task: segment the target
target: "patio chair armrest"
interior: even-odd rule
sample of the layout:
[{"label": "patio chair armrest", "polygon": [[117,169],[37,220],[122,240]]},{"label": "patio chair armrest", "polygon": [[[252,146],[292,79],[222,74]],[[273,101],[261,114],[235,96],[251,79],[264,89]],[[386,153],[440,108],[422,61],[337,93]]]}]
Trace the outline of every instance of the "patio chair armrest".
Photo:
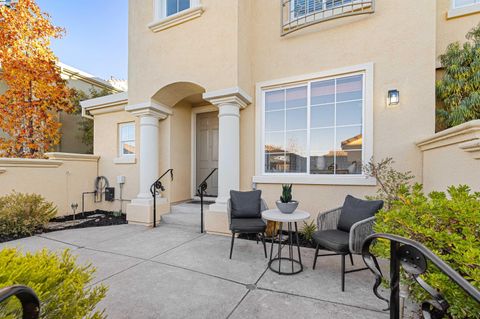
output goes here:
[{"label": "patio chair armrest", "polygon": [[231,199],[228,199],[227,202],[227,209],[228,225],[230,229],[231,223]]},{"label": "patio chair armrest", "polygon": [[267,204],[265,200],[263,199],[261,199],[261,212],[262,212],[269,209]]},{"label": "patio chair armrest", "polygon": [[319,214],[317,218],[317,229],[320,230],[326,230],[337,229],[338,222],[340,217],[342,207],[337,207],[339,208],[332,209]]},{"label": "patio chair armrest", "polygon": [[356,254],[360,254],[362,250],[362,245],[364,240],[370,235],[374,233],[373,228],[375,221],[375,217],[371,217],[360,221],[352,225],[349,235],[349,248],[350,252]]}]

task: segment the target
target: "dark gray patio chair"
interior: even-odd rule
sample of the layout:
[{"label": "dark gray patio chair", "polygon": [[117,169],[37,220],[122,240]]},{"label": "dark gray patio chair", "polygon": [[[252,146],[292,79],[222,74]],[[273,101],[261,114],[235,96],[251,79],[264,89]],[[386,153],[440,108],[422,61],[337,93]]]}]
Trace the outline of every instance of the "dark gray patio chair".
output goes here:
[{"label": "dark gray patio chair", "polygon": [[[318,215],[317,222],[318,230],[312,236],[316,246],[315,256],[313,265],[313,269],[315,269],[317,257],[324,256],[341,255],[341,290],[345,291],[345,274],[349,273],[368,269],[366,268],[354,269],[346,271],[345,266],[345,257],[349,254],[352,265],[354,264],[352,254],[361,254],[362,244],[365,238],[372,234],[375,215],[383,206],[383,201],[369,201],[358,199],[348,194],[342,207],[327,211]],[[318,255],[319,248],[334,252],[334,253]]]},{"label": "dark gray patio chair", "polygon": [[231,246],[230,251],[230,260],[232,257],[235,235],[239,233],[252,234],[257,234],[257,244],[258,242],[258,237],[260,234],[264,248],[265,258],[267,258],[267,253],[266,249],[265,236],[266,224],[263,220],[261,215],[262,211],[267,210],[268,208],[265,202],[261,197],[261,190],[257,190],[253,191],[244,192],[234,191],[230,191],[230,198],[227,203],[227,208],[229,224],[229,228],[232,232]]}]

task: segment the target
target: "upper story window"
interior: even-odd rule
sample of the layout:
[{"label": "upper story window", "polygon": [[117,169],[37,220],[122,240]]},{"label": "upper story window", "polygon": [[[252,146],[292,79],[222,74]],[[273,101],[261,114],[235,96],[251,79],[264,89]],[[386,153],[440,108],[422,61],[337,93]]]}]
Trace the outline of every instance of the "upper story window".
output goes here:
[{"label": "upper story window", "polygon": [[203,13],[204,9],[201,4],[201,0],[153,0],[154,6],[154,12],[153,21],[147,26],[154,32],[159,32],[194,19],[201,16]]},{"label": "upper story window", "polygon": [[282,35],[284,35],[305,27],[319,22],[341,17],[346,16],[356,15],[374,12],[374,0],[282,0]]},{"label": "upper story window", "polygon": [[165,1],[166,9],[165,7],[166,16],[169,16],[175,14],[179,12],[187,9],[190,8],[190,0],[167,0]]},{"label": "upper story window", "polygon": [[135,155],[135,122],[125,123],[119,124],[119,156],[122,157],[127,156],[131,156]]},{"label": "upper story window", "polygon": [[480,0],[453,0],[453,7],[455,8],[459,8],[468,6],[478,4],[480,4]]}]

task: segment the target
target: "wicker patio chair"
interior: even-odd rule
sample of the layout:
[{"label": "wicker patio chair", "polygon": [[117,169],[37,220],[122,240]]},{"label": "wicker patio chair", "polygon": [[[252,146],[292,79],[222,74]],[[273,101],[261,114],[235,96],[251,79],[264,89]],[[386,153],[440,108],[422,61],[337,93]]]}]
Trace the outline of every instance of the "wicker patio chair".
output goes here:
[{"label": "wicker patio chair", "polygon": [[[313,239],[316,244],[316,248],[313,266],[313,270],[316,267],[317,257],[324,256],[341,255],[341,290],[345,291],[345,274],[368,269],[364,268],[346,270],[345,263],[346,255],[349,255],[352,265],[354,264],[352,254],[361,254],[362,244],[365,238],[373,233],[373,227],[375,219],[375,215],[383,206],[383,201],[367,201],[355,198],[352,196],[348,195],[343,206],[319,214],[317,218],[317,225],[318,229],[313,235]],[[324,254],[317,254],[320,249],[331,251],[334,253]]]}]

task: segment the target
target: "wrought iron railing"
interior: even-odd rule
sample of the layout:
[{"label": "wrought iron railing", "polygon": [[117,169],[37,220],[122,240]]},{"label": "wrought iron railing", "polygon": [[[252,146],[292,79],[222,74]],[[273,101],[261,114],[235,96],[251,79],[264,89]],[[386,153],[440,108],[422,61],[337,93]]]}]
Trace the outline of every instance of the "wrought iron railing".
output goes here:
[{"label": "wrought iron railing", "polygon": [[204,208],[203,210],[204,202],[204,196],[206,191],[208,187],[207,181],[217,170],[217,168],[214,168],[206,178],[201,182],[197,188],[197,193],[199,197],[200,195],[201,213],[201,223],[200,221],[201,229],[201,233],[205,232],[204,231]]},{"label": "wrought iron railing", "polygon": [[156,225],[156,198],[159,193],[159,191],[165,191],[165,187],[163,185],[161,181],[162,178],[169,173],[170,173],[171,181],[173,181],[173,169],[169,169],[163,173],[151,186],[150,188],[150,192],[153,198],[153,226],[155,229]]},{"label": "wrought iron railing", "polygon": [[40,308],[40,303],[38,298],[34,291],[30,288],[26,286],[19,285],[15,285],[0,289],[0,303],[1,303],[14,296],[18,298],[22,306],[23,313],[22,318],[25,319],[35,319],[39,318]]},{"label": "wrought iron railing", "polygon": [[[477,302],[480,303],[480,291],[477,289],[436,255],[427,248],[418,242],[395,235],[379,233],[371,235],[364,241],[362,249],[362,255],[363,259],[375,276],[376,280],[373,289],[374,294],[380,299],[387,302],[391,319],[400,319],[400,266],[405,273],[416,281],[433,299],[423,302],[422,306],[423,318],[436,319],[444,318],[449,307],[448,303],[440,293],[426,283],[420,276],[426,272],[429,262],[434,265],[460,287]],[[382,273],[375,256],[370,251],[370,247],[376,239],[386,239],[390,241],[390,295],[389,299],[382,296],[378,291],[383,279]]]},{"label": "wrought iron railing", "polygon": [[282,20],[281,32],[282,36],[320,22],[350,16],[364,14],[369,14],[374,12],[375,0],[281,0],[281,22]]}]

